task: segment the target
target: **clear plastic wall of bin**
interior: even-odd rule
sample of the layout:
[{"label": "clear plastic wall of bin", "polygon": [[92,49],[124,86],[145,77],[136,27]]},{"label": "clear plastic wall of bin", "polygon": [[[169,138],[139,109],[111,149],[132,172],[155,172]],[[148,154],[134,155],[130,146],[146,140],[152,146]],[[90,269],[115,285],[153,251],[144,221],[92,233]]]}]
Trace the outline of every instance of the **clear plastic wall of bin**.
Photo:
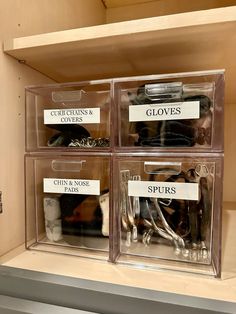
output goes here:
[{"label": "clear plastic wall of bin", "polygon": [[114,158],[114,165],[116,181],[114,185],[114,213],[113,220],[115,232],[113,246],[114,250],[112,257],[115,262],[129,264],[139,267],[148,268],[160,268],[204,274],[216,276],[220,276],[221,234],[221,221],[223,160],[221,156],[213,157],[193,156],[189,157],[177,156],[173,157],[166,156],[150,157],[118,156]]},{"label": "clear plastic wall of bin", "polygon": [[103,259],[109,260],[109,227],[110,207],[109,203],[110,183],[110,162],[109,157],[83,156],[78,157],[74,156],[26,156],[25,160],[26,170],[26,233],[27,247],[31,249]]},{"label": "clear plastic wall of bin", "polygon": [[122,78],[114,80],[114,100],[117,107],[117,131],[115,145],[117,150],[135,149],[137,151],[160,151],[167,150],[201,152],[205,151],[218,152],[223,151],[223,131],[222,133],[224,118],[223,112],[224,94],[224,70],[217,71],[195,72],[171,74],[156,75]]},{"label": "clear plastic wall of bin", "polygon": [[111,121],[110,107],[111,103],[111,81],[104,81],[84,82],[37,86],[30,86],[26,88],[26,151],[51,150],[64,150],[68,151],[83,150],[109,150],[111,143],[110,129]]}]

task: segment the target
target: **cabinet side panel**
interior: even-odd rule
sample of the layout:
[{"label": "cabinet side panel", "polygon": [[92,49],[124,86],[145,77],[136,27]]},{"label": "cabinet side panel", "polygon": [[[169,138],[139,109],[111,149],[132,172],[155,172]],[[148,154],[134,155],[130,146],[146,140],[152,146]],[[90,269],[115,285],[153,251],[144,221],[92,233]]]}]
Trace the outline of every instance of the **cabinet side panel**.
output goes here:
[{"label": "cabinet side panel", "polygon": [[[0,255],[4,254],[23,243],[25,235],[24,182],[24,166],[25,138],[25,93],[24,89],[26,85],[40,84],[45,83],[52,83],[53,81],[6,55],[5,56],[1,50],[0,55],[0,93],[1,97],[0,116],[0,191],[2,191],[3,212],[0,216]],[[99,24],[105,22],[105,8],[100,0],[44,0],[40,1],[22,0],[9,0],[0,2],[0,40],[2,41],[7,38],[31,35],[37,33],[41,33]]]},{"label": "cabinet side panel", "polygon": [[24,89],[25,85],[47,83],[53,82],[39,73],[9,57],[0,52],[0,82],[1,80],[0,89],[1,100],[0,113],[0,178],[0,189],[2,193],[3,212],[0,216],[0,255],[2,255],[23,243],[24,243],[25,227],[24,182],[24,172],[25,128],[24,124],[25,116],[25,110]]},{"label": "cabinet side panel", "polygon": [[1,39],[6,39],[12,37],[18,37],[63,30],[95,25],[101,24],[105,23],[106,18],[105,15],[106,10],[101,0],[42,0],[38,1],[24,0],[2,0],[0,4]]}]

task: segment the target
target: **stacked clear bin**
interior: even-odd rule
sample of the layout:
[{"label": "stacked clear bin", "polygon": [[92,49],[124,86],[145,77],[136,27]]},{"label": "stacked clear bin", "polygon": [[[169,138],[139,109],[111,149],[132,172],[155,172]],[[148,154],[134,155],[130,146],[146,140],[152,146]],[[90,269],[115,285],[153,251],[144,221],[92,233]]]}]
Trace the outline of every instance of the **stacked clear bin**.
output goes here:
[{"label": "stacked clear bin", "polygon": [[25,161],[26,183],[26,238],[27,248],[38,250],[109,260],[109,196],[111,183],[110,178],[110,155],[112,140],[110,129],[111,121],[111,81],[107,80],[98,81],[26,87],[26,152]]},{"label": "stacked clear bin", "polygon": [[224,71],[216,71],[184,73],[153,76],[133,77],[114,80],[114,100],[116,104],[117,112],[116,128],[118,132],[115,136],[115,150],[113,162],[114,176],[116,180],[113,187],[114,203],[113,225],[116,232],[113,243],[112,259],[116,262],[135,265],[139,267],[164,268],[220,276],[221,268],[221,221],[223,166],[223,108],[224,86]]},{"label": "stacked clear bin", "polygon": [[79,151],[87,151],[91,150],[99,152],[103,151],[107,152],[112,145],[110,133],[111,115],[110,104],[111,106],[111,81],[94,81],[88,82],[35,86],[26,88],[26,150],[29,152],[43,151],[50,152],[54,151],[75,152],[77,148]]}]

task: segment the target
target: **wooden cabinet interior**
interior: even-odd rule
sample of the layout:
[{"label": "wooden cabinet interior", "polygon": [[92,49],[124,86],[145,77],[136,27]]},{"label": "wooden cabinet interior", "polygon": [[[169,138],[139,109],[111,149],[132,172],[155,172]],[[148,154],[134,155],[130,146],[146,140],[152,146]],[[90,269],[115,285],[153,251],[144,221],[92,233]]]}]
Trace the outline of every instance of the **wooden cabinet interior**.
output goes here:
[{"label": "wooden cabinet interior", "polygon": [[107,9],[106,12],[106,22],[110,23],[128,20],[159,16],[181,13],[201,10],[214,9],[212,8],[231,6],[235,5],[235,0],[200,0],[196,1],[182,0],[159,0],[155,1],[146,0],[148,1],[142,0],[103,0],[104,3]]},{"label": "wooden cabinet interior", "polygon": [[[43,0],[39,3],[26,0],[5,0],[0,2],[0,36],[4,43],[4,49],[7,54],[0,52],[0,81],[1,107],[0,111],[1,147],[1,167],[0,186],[3,193],[3,212],[0,216],[0,256],[16,248],[24,242],[24,132],[24,86],[36,84],[103,78],[118,76],[165,73],[226,68],[225,138],[225,164],[224,197],[227,209],[236,210],[236,196],[233,181],[236,176],[235,158],[236,154],[235,128],[236,102],[234,87],[236,75],[235,50],[236,46],[236,6],[230,7],[236,1],[200,1],[196,6],[185,0],[180,8],[175,0],[143,1],[60,0]],[[203,10],[198,12],[186,12],[194,10]],[[171,13],[179,13],[174,15],[166,16]],[[143,17],[147,19],[135,20]]]}]

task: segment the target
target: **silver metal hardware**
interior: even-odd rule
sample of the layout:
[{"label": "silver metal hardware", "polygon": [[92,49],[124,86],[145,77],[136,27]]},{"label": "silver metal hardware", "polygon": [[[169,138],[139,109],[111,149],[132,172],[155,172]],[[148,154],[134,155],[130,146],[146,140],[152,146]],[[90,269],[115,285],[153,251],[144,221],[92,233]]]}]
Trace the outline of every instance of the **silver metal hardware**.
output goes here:
[{"label": "silver metal hardware", "polygon": [[207,166],[203,164],[198,164],[195,169],[196,174],[200,177],[207,177],[209,175],[209,171]]},{"label": "silver metal hardware", "polygon": [[86,137],[79,140],[80,139],[73,139],[69,145],[67,146],[72,147],[90,148],[95,147],[109,147],[110,143],[110,139],[108,138],[98,138]]}]

